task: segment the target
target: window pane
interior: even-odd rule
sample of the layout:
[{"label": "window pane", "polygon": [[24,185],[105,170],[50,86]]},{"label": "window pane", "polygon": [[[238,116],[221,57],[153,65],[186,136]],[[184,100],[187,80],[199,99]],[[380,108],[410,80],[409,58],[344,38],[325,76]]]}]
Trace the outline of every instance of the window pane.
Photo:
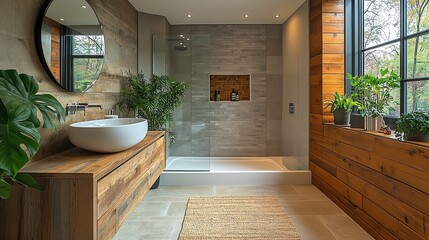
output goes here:
[{"label": "window pane", "polygon": [[411,39],[407,41],[407,78],[412,78],[429,77],[429,34],[427,35],[419,36],[419,37]]},{"label": "window pane", "polygon": [[384,109],[384,112],[386,116],[393,117],[399,117],[400,115],[400,88],[396,88],[390,92],[392,97],[393,97],[393,103],[388,107]]},{"label": "window pane", "polygon": [[408,112],[417,111],[424,111],[429,112],[429,81],[416,81],[414,82],[408,82],[407,85],[407,110]]},{"label": "window pane", "polygon": [[84,35],[74,35],[73,38],[73,54],[76,55],[103,55],[104,53],[104,37],[101,35],[88,36]]},{"label": "window pane", "polygon": [[400,73],[399,69],[400,67],[400,55],[399,57],[400,49],[400,45],[399,43],[400,42],[384,46],[364,52],[364,73],[373,75],[377,76],[381,68],[389,68],[389,70],[394,70],[398,73]]},{"label": "window pane", "polygon": [[104,60],[99,58],[74,58],[73,63],[74,91],[81,92],[86,91],[98,78],[102,68]]},{"label": "window pane", "polygon": [[400,0],[387,0],[383,1],[377,0],[365,0],[363,9],[364,19],[364,28],[363,45],[364,49],[372,46],[392,40],[400,38]]},{"label": "window pane", "polygon": [[407,28],[408,26],[407,32],[410,34],[422,31],[428,29],[429,29],[429,6],[428,8],[429,1],[427,0],[408,0],[407,3]]}]

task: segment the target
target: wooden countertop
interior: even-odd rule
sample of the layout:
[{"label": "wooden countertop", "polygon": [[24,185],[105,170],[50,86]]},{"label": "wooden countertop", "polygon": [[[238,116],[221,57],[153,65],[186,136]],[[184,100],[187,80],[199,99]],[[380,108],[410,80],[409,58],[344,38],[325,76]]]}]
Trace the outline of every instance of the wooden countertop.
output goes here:
[{"label": "wooden countertop", "polygon": [[119,166],[126,161],[146,148],[165,134],[163,131],[149,131],[144,139],[139,143],[131,148],[121,152],[105,154],[92,152],[82,149],[76,147],[36,162],[31,162],[24,166],[20,172],[23,173],[28,173],[33,176],[40,177],[46,176],[55,177],[73,177],[79,174],[79,177],[96,178],[100,178]]}]

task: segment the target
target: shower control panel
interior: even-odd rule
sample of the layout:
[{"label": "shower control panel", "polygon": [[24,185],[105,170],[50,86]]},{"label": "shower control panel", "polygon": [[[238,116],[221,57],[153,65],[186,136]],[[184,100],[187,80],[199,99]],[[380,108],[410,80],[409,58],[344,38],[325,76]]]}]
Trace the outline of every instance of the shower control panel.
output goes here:
[{"label": "shower control panel", "polygon": [[293,103],[289,103],[289,112],[290,114],[294,114],[295,112],[295,104]]}]

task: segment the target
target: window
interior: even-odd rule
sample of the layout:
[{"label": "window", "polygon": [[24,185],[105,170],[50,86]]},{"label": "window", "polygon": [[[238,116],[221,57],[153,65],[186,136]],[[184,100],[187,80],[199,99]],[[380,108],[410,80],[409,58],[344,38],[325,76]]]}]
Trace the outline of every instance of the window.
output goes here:
[{"label": "window", "polygon": [[64,54],[62,54],[63,58],[65,72],[63,70],[62,85],[76,92],[84,92],[94,84],[100,74],[104,59],[104,39],[102,35],[69,34],[64,36],[63,50]]},{"label": "window", "polygon": [[393,93],[396,104],[393,111],[385,112],[389,116],[399,116],[400,112],[423,111],[429,112],[429,0],[348,0],[346,4],[346,35],[348,39],[346,48],[347,56],[346,71],[355,74],[370,74],[377,75],[380,68],[388,68],[399,72],[402,80],[401,88]]}]

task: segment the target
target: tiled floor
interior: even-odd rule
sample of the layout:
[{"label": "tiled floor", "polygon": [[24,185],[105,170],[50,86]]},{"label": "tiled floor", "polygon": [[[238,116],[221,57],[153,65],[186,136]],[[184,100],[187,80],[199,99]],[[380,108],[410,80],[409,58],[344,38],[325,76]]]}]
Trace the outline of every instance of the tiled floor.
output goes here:
[{"label": "tiled floor", "polygon": [[292,219],[303,240],[337,240],[335,239],[359,240],[374,239],[369,235],[328,198],[315,187],[311,185],[284,185],[282,186],[209,186],[205,187],[195,186],[161,186],[155,190],[151,190],[121,228],[114,239],[117,240],[164,240],[177,239],[179,234],[186,207],[188,197],[193,196],[216,195],[274,195],[278,196],[285,209]]}]

